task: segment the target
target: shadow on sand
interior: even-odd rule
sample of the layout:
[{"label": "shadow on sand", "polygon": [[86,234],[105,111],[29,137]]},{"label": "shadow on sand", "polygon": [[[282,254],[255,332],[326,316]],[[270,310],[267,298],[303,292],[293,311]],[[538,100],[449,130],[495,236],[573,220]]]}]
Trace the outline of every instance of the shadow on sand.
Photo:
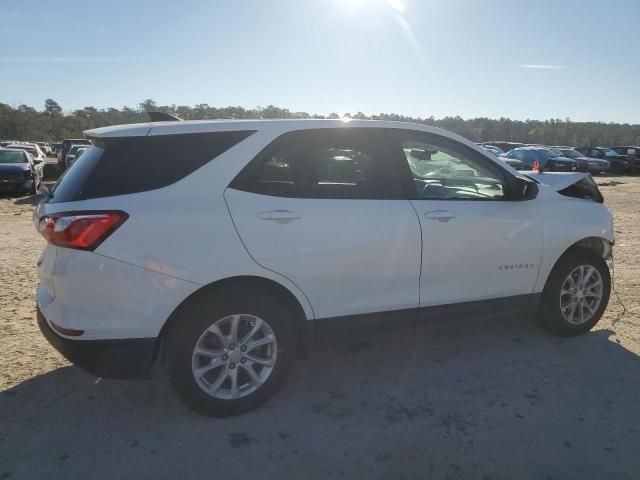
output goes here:
[{"label": "shadow on sand", "polygon": [[612,330],[598,330],[578,338],[560,339],[549,335],[524,318],[496,318],[477,321],[463,319],[371,333],[356,341],[337,338],[318,347],[296,365],[285,387],[266,405],[254,412],[229,419],[207,419],[188,412],[175,398],[159,368],[150,381],[99,381],[72,366],[32,378],[0,394],[0,478],[301,478],[539,478],[543,479],[636,478],[640,469],[640,364],[636,355],[609,339]]}]

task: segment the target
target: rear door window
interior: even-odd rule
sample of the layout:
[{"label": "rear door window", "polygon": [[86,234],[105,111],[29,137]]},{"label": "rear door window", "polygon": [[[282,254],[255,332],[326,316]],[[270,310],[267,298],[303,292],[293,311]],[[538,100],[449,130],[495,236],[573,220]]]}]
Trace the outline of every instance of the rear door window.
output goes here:
[{"label": "rear door window", "polygon": [[223,132],[116,138],[97,141],[64,174],[53,189],[53,198],[48,202],[58,203],[110,196],[130,194],[161,188],[176,182],[190,174],[249,136],[254,131]]},{"label": "rear door window", "polygon": [[274,196],[306,198],[345,199],[386,199],[403,198],[402,186],[383,130],[368,128],[343,128],[295,131],[281,136],[262,152],[243,170],[230,186],[235,189]]}]

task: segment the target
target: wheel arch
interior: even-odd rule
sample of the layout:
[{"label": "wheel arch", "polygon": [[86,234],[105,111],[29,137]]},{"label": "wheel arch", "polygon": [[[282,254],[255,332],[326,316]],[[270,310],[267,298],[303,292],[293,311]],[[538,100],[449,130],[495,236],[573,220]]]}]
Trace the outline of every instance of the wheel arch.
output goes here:
[{"label": "wheel arch", "polygon": [[604,259],[608,258],[612,252],[612,243],[606,238],[595,236],[590,236],[581,239],[573,243],[564,249],[564,250],[555,260],[545,273],[543,281],[538,284],[541,286],[539,291],[542,291],[547,284],[552,273],[560,261],[569,255],[577,251],[588,251],[594,253]]},{"label": "wheel arch", "polygon": [[159,333],[153,350],[154,363],[162,346],[163,341],[167,334],[180,317],[180,313],[191,304],[221,289],[258,289],[266,292],[283,301],[283,305],[288,309],[294,319],[294,326],[300,346],[306,345],[310,338],[312,322],[307,321],[309,316],[303,305],[293,292],[282,284],[272,279],[256,276],[246,275],[225,278],[200,287],[183,300],[173,311],[166,320]]},{"label": "wheel arch", "polygon": [[592,251],[604,259],[610,256],[612,251],[612,245],[610,241],[604,238],[595,236],[591,236],[582,239],[574,243],[567,248],[558,259],[556,262],[566,255],[578,249]]}]

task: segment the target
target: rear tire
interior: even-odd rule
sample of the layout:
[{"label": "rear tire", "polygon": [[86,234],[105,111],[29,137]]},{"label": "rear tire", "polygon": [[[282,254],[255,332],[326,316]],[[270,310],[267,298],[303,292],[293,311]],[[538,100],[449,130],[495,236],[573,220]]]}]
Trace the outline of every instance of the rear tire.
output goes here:
[{"label": "rear tire", "polygon": [[593,328],[601,318],[607,306],[610,294],[611,282],[609,271],[605,261],[597,253],[584,249],[576,249],[560,258],[550,274],[543,292],[539,320],[544,327],[561,336],[575,336],[585,333]]},{"label": "rear tire", "polygon": [[[278,389],[286,378],[295,357],[296,340],[290,311],[276,298],[256,289],[231,290],[223,288],[187,306],[178,315],[166,336],[165,361],[168,376],[176,394],[188,408],[200,414],[211,417],[223,417],[237,415],[254,409],[267,401]],[[263,342],[261,346],[251,348],[257,342]],[[231,328],[236,328],[235,336]]]}]

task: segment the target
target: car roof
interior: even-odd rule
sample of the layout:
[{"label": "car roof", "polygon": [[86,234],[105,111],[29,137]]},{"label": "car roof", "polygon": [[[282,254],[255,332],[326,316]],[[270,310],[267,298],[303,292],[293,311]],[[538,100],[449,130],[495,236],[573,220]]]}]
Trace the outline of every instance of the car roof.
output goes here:
[{"label": "car roof", "polygon": [[36,148],[38,146],[33,144],[27,143],[12,143],[8,145],[7,144],[7,148],[11,149],[11,148],[15,149],[19,149],[22,147]]},{"label": "car roof", "polygon": [[534,146],[528,145],[530,146],[518,147],[517,147],[512,150],[535,150],[533,151],[542,150],[549,150],[553,149],[552,147],[542,146]]},{"label": "car roof", "polygon": [[0,147],[0,150],[4,151],[8,151],[17,152],[27,155],[29,153],[24,150],[15,148],[5,147]]},{"label": "car roof", "polygon": [[474,147],[479,148],[475,143],[461,136],[443,129],[416,123],[378,120],[307,119],[259,120],[252,119],[250,120],[209,120],[175,121],[129,124],[98,128],[85,131],[84,134],[91,139],[136,136],[146,136],[165,135],[185,133],[202,133],[224,131],[249,130],[266,131],[276,134],[280,134],[296,130],[331,128],[375,128],[408,129],[431,133],[457,140]]},{"label": "car roof", "polygon": [[374,128],[403,129],[429,133],[456,141],[484,154],[486,150],[472,141],[457,134],[440,128],[416,123],[378,120],[330,119],[251,119],[249,120],[205,120],[183,121],[151,122],[110,126],[88,130],[83,132],[90,140],[108,138],[134,137],[196,133],[223,132],[227,131],[250,130],[264,133],[274,138],[288,132],[301,130],[331,128]]}]

